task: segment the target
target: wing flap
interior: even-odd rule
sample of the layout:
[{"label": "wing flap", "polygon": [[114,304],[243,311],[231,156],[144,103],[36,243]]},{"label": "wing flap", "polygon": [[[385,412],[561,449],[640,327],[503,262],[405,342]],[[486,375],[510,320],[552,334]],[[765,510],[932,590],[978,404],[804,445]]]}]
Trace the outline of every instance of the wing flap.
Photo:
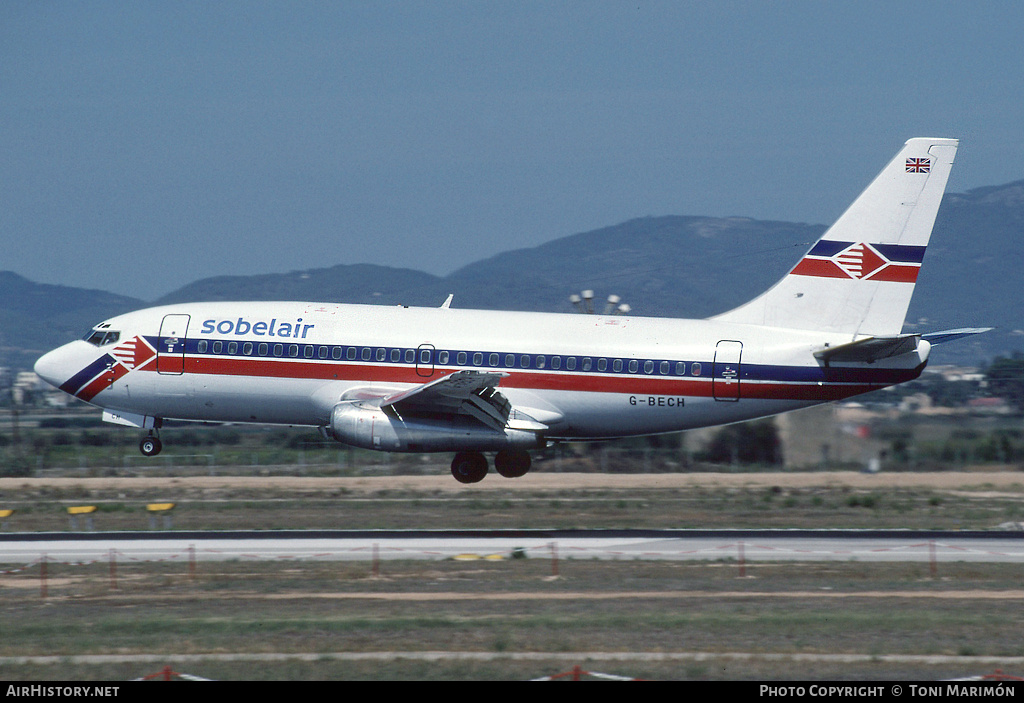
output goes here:
[{"label": "wing flap", "polygon": [[400,412],[402,408],[429,407],[441,407],[456,409],[473,394],[493,388],[506,374],[499,372],[483,372],[462,370],[426,384],[384,397],[381,401],[381,407],[391,406]]},{"label": "wing flap", "polygon": [[462,370],[432,382],[382,398],[380,404],[383,409],[391,409],[400,416],[453,414],[467,416],[494,430],[503,431],[509,424],[509,418],[512,411],[510,402],[494,388],[507,373]]},{"label": "wing flap", "polygon": [[469,417],[489,428],[501,432],[512,429],[542,432],[549,429],[551,419],[560,420],[562,414],[548,410],[543,422],[535,419],[528,408],[513,408],[510,402],[495,386],[509,374],[502,372],[462,370],[426,384],[390,393],[385,389],[366,388],[349,390],[344,399],[371,403],[401,418],[417,417],[460,416]]}]

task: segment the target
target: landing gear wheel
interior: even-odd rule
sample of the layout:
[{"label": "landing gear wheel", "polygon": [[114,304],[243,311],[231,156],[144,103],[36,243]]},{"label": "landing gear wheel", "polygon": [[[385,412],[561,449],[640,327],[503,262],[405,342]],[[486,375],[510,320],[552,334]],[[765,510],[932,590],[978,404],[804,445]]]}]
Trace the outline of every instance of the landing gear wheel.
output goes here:
[{"label": "landing gear wheel", "polygon": [[158,437],[150,435],[142,439],[139,446],[141,453],[146,456],[149,457],[159,454],[162,448],[162,442]]},{"label": "landing gear wheel", "polygon": [[502,450],[497,453],[494,463],[496,471],[502,476],[506,478],[517,478],[521,477],[527,473],[531,466],[531,456],[526,450]]},{"label": "landing gear wheel", "polygon": [[488,464],[486,458],[480,452],[460,452],[454,456],[451,466],[451,471],[454,478],[461,483],[469,484],[479,482],[485,477],[488,472]]}]

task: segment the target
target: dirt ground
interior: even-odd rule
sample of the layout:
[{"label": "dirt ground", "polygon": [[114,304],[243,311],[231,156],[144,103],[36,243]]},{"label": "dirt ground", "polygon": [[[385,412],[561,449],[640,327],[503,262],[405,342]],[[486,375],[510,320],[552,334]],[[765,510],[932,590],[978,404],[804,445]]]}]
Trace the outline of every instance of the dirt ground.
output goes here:
[{"label": "dirt ground", "polygon": [[533,473],[515,480],[507,480],[494,475],[473,486],[460,484],[447,474],[434,476],[354,477],[249,476],[129,477],[93,478],[0,478],[0,493],[47,488],[63,488],[80,487],[87,490],[190,487],[199,489],[242,488],[324,491],[333,489],[344,490],[350,494],[407,491],[438,493],[539,492],[566,491],[575,489],[600,490],[711,488],[760,488],[764,487],[799,488],[829,487],[874,490],[889,488],[927,488],[944,491],[983,490],[1024,491],[1024,472],[1016,469],[994,471],[988,468],[976,471],[881,473],[873,474],[846,471],[832,472],[698,473],[650,474]]}]

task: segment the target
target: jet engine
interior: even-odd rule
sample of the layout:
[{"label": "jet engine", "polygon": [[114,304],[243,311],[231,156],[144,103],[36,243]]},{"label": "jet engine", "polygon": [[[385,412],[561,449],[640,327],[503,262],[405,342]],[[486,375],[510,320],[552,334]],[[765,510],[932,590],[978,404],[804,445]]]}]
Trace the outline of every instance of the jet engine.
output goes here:
[{"label": "jet engine", "polygon": [[392,408],[385,409],[365,402],[344,402],[334,406],[326,433],[332,438],[345,444],[368,449],[403,452],[466,451],[497,451],[513,448],[525,449],[544,447],[544,439],[535,431],[505,427],[500,430],[491,428],[467,416],[449,415],[402,417]]}]

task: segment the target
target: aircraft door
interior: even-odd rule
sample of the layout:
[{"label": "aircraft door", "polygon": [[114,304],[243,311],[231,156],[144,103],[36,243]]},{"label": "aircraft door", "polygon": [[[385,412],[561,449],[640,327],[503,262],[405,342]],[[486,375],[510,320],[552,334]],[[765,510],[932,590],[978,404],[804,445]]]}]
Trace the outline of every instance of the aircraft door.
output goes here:
[{"label": "aircraft door", "polygon": [[422,344],[417,348],[416,367],[416,372],[419,377],[429,378],[434,374],[435,352],[435,346],[428,344]]},{"label": "aircraft door", "polygon": [[712,386],[713,396],[716,401],[737,402],[740,397],[740,378],[742,347],[742,343],[738,341],[723,340],[717,343],[714,362]]},{"label": "aircraft door", "polygon": [[190,316],[186,314],[168,314],[162,319],[157,347],[157,370],[160,374],[181,375],[184,371],[184,359],[185,345]]}]

